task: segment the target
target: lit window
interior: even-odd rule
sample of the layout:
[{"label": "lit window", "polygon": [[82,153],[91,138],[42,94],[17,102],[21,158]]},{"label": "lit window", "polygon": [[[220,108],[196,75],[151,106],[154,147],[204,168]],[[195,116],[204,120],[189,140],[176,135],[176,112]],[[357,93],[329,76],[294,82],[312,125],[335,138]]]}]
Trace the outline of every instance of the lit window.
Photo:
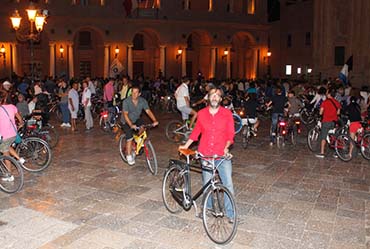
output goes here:
[{"label": "lit window", "polygon": [[105,0],[100,0],[100,6],[104,6],[105,4]]},{"label": "lit window", "polygon": [[299,66],[297,69],[297,74],[301,74],[301,68]]},{"label": "lit window", "polygon": [[292,65],[286,65],[286,75],[291,75],[292,73]]},{"label": "lit window", "polygon": [[247,5],[248,9],[248,14],[252,14],[251,15],[255,14],[255,0],[248,0],[248,7]]}]

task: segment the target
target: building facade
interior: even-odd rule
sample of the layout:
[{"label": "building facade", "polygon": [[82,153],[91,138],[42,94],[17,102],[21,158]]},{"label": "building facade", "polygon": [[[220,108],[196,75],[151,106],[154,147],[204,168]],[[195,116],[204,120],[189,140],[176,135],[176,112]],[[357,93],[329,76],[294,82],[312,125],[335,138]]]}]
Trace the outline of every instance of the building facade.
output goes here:
[{"label": "building facade", "polygon": [[[268,49],[269,26],[267,22],[266,1],[252,0],[226,0],[222,1],[210,0],[128,0],[42,0],[34,1],[38,9],[47,10],[48,16],[39,40],[31,45],[29,41],[21,42],[18,33],[26,33],[30,30],[25,11],[31,1],[13,0],[3,5],[0,11],[2,20],[0,24],[0,46],[4,44],[5,54],[0,76],[10,76],[12,72],[20,75],[32,73],[39,77],[48,76],[57,77],[63,75],[76,78],[88,76],[95,77],[108,77],[118,72],[134,77],[138,75],[153,78],[159,75],[180,77],[186,75],[194,78],[201,74],[206,78],[260,78],[265,76],[268,70],[265,59]],[[13,31],[9,18],[16,8],[22,17],[22,24],[18,32]]]}]

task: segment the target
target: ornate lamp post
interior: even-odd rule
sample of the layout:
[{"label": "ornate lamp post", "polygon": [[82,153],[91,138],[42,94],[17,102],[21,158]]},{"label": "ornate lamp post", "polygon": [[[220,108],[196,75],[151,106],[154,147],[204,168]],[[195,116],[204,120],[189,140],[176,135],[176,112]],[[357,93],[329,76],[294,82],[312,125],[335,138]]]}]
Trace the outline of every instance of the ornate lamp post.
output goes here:
[{"label": "ornate lamp post", "polygon": [[47,22],[45,20],[48,15],[48,10],[37,10],[31,2],[28,9],[26,9],[27,14],[29,22],[29,31],[24,31],[28,28],[25,26],[20,29],[21,25],[21,20],[22,18],[17,9],[10,18],[11,20],[12,26],[16,32],[16,37],[19,42],[30,42],[30,49],[31,71],[31,80],[34,81],[34,48],[33,46],[35,42],[39,42],[41,37],[40,33],[42,32],[44,24]]}]

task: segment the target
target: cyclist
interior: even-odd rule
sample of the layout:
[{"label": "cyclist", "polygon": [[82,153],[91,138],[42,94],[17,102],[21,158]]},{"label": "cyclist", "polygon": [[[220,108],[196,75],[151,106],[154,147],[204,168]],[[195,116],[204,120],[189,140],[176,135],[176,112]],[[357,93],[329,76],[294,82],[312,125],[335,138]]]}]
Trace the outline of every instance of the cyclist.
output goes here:
[{"label": "cyclist", "polygon": [[176,88],[175,95],[177,105],[177,109],[181,112],[183,121],[186,122],[186,121],[189,117],[190,114],[192,117],[189,124],[189,128],[193,127],[193,125],[197,117],[197,112],[190,107],[190,103],[189,86],[190,81],[188,78],[184,77],[183,76],[182,83],[177,89]]},{"label": "cyclist", "polygon": [[[352,96],[351,98],[350,96],[350,104],[342,109],[344,109],[344,110],[348,115],[350,122],[349,130],[351,139],[355,142],[355,137],[358,130],[362,128],[361,120],[362,122],[361,114],[361,110],[360,106],[357,102],[357,101],[356,97]],[[353,147],[353,143],[350,143],[350,156],[352,156]]]},{"label": "cyclist", "polygon": [[[20,157],[11,145],[13,144],[16,138],[17,131],[15,121],[15,117],[21,126],[24,124],[23,120],[17,109],[13,104],[9,104],[8,99],[8,94],[5,90],[0,90],[0,139],[1,140],[0,145],[0,153],[2,153],[6,156],[12,155],[21,164],[25,164],[25,159]],[[14,177],[11,175],[1,175],[2,181],[14,181]],[[6,166],[9,168],[9,161],[5,161]]]},{"label": "cyclist", "polygon": [[327,91],[326,98],[327,99],[323,101],[320,107],[320,115],[322,115],[322,124],[321,131],[319,137],[320,145],[321,145],[319,154],[316,154],[316,157],[320,158],[324,158],[325,156],[324,151],[325,153],[326,138],[328,134],[329,130],[333,129],[338,121],[338,116],[340,113],[341,106],[339,102],[338,101],[334,99],[336,94],[336,92],[335,88],[332,88]]},{"label": "cyclist", "polygon": [[[229,148],[234,140],[234,124],[231,111],[225,108],[220,105],[222,100],[223,94],[222,90],[219,88],[212,88],[209,93],[208,106],[199,111],[198,120],[187,142],[178,148],[181,149],[187,149],[193,142],[198,140],[198,139],[201,134],[198,150],[202,155],[208,155],[229,156]],[[232,178],[232,164],[230,159],[225,159],[218,168],[219,175],[224,186],[228,188],[233,195],[234,193]],[[205,170],[202,172],[203,184],[207,183],[213,174]],[[228,199],[225,203],[227,211],[226,211],[229,218],[233,218],[233,214],[231,211],[231,205]]]},{"label": "cyclist", "polygon": [[131,96],[127,97],[123,102],[122,107],[122,114],[123,118],[121,120],[123,124],[123,129],[126,135],[127,161],[129,165],[135,165],[135,159],[133,155],[132,148],[133,130],[137,130],[143,123],[142,119],[140,117],[143,109],[153,122],[153,126],[157,126],[159,124],[156,118],[153,113],[150,109],[147,102],[144,98],[140,96],[141,90],[138,85],[133,85],[132,88]]},{"label": "cyclist", "polygon": [[249,93],[248,92],[246,101],[244,103],[244,107],[246,115],[248,118],[248,122],[251,124],[253,124],[252,133],[255,136],[257,136],[257,130],[259,126],[260,122],[257,117],[257,109],[259,105],[259,104],[257,100],[257,94],[255,93]]},{"label": "cyclist", "polygon": [[277,86],[276,89],[276,95],[272,96],[270,101],[266,104],[268,107],[272,105],[273,106],[272,111],[271,119],[272,121],[271,125],[270,138],[270,145],[271,147],[274,143],[276,135],[277,124],[279,116],[283,116],[284,114],[284,107],[287,102],[287,99],[285,95],[283,95],[281,86]]}]

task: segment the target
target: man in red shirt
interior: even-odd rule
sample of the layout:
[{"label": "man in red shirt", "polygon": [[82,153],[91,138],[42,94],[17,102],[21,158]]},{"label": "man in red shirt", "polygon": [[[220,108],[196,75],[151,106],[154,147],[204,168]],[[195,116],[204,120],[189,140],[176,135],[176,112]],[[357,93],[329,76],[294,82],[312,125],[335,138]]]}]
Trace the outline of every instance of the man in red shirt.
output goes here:
[{"label": "man in red shirt", "polygon": [[[209,105],[198,112],[197,121],[188,141],[183,145],[178,148],[181,149],[187,149],[193,142],[198,140],[198,139],[201,134],[198,150],[201,154],[208,156],[218,155],[219,156],[229,155],[229,148],[234,140],[234,123],[231,111],[219,105],[221,104],[223,92],[220,88],[214,88],[209,91],[208,99]],[[218,168],[219,175],[221,178],[223,185],[229,189],[232,194],[234,193],[232,178],[232,164],[230,159],[226,159]],[[207,183],[213,173],[204,170],[202,173],[203,180],[203,184]],[[226,210],[228,217],[232,219],[233,215],[229,201],[229,200],[225,200]]]},{"label": "man in red shirt", "polygon": [[323,101],[320,107],[320,115],[322,115],[322,125],[320,134],[319,138],[321,142],[320,153],[321,154],[316,154],[316,157],[323,158],[325,157],[325,152],[326,138],[328,134],[329,130],[333,129],[335,127],[336,123],[338,120],[338,116],[340,113],[341,106],[339,102],[333,98],[336,96],[336,91],[333,87],[333,89],[329,89],[326,94],[327,98],[325,101]]}]

